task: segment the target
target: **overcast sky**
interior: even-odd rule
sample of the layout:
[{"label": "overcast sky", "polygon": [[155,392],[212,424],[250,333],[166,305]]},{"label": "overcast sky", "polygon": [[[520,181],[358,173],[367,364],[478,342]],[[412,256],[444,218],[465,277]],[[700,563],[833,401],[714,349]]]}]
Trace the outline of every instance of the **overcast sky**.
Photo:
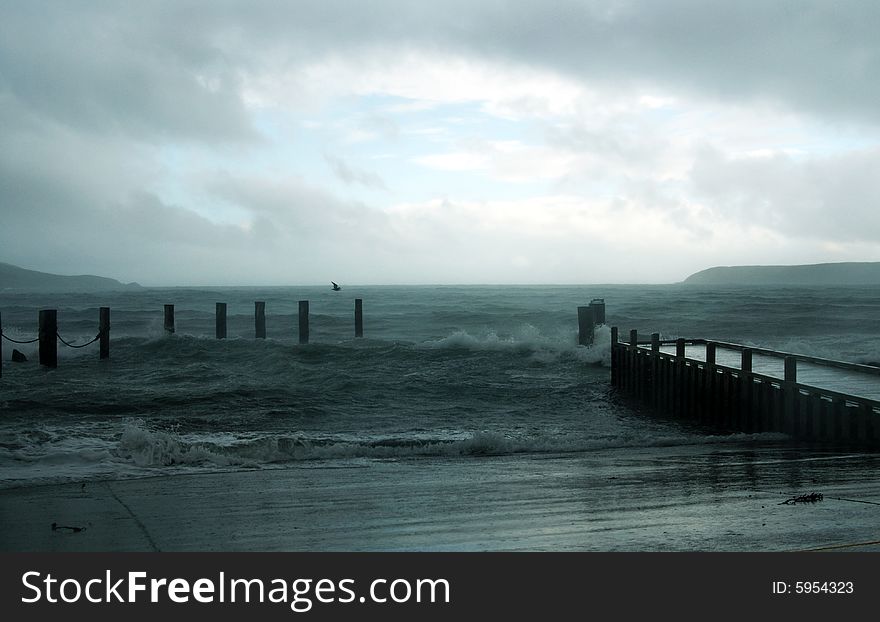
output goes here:
[{"label": "overcast sky", "polygon": [[658,0],[279,1],[55,2],[0,0],[0,261],[60,274],[93,273],[147,285],[361,283],[672,283],[711,265],[880,261],[880,1]]}]

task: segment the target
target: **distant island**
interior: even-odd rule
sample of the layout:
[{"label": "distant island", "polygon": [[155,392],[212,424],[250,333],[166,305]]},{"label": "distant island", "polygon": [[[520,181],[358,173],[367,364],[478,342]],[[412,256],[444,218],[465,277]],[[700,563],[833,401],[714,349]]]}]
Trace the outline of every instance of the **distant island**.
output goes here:
[{"label": "distant island", "polygon": [[795,285],[799,286],[822,285],[880,285],[880,262],[844,262],[806,265],[777,266],[722,266],[710,268],[691,275],[682,282],[688,285]]},{"label": "distant island", "polygon": [[105,291],[133,289],[140,289],[140,285],[136,283],[125,284],[111,278],[89,275],[67,276],[47,273],[25,269],[20,267],[5,263],[0,263],[0,292],[49,292],[68,293],[79,292],[83,293]]}]

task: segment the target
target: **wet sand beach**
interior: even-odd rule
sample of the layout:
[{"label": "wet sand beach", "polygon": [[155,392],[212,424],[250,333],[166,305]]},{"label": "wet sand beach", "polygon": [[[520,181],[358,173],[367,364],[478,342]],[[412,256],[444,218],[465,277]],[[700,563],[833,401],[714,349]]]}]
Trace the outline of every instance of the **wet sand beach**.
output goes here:
[{"label": "wet sand beach", "polygon": [[[355,460],[330,466],[318,463],[286,468],[14,488],[0,491],[0,549],[7,551],[587,551],[725,551],[880,550],[880,455],[783,443],[757,447],[744,443],[719,447],[673,446],[638,452],[628,448],[585,453],[391,460]],[[824,498],[816,503],[785,503],[790,497],[819,492]]]}]

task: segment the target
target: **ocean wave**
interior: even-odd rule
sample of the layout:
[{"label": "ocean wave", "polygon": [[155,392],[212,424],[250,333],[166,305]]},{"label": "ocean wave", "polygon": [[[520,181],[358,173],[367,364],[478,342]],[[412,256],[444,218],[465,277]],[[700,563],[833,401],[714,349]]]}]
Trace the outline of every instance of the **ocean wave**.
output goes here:
[{"label": "ocean wave", "polygon": [[647,430],[642,433],[622,433],[588,437],[574,433],[541,434],[513,436],[490,431],[476,431],[446,438],[393,436],[360,439],[341,436],[318,437],[301,434],[253,434],[246,436],[228,434],[181,434],[174,428],[157,428],[139,420],[128,420],[116,440],[80,438],[17,448],[0,447],[0,466],[3,470],[0,487],[101,478],[108,476],[123,477],[164,474],[169,475],[234,469],[273,468],[296,464],[338,462],[358,460],[398,460],[428,458],[475,458],[521,454],[562,454],[630,448],[651,448],[713,444],[749,443],[768,443],[786,440],[786,436],[778,433],[709,435],[695,435],[684,432],[660,434]]}]

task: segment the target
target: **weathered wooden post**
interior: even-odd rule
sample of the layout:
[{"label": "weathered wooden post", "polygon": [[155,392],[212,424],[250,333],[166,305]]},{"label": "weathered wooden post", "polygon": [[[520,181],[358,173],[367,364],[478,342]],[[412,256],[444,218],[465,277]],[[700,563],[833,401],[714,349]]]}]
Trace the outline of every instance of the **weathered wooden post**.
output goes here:
[{"label": "weathered wooden post", "polygon": [[299,344],[307,344],[309,341],[309,301],[303,300],[299,302],[298,313],[299,335]]},{"label": "weathered wooden post", "polygon": [[685,358],[686,351],[685,348],[685,338],[678,338],[676,341],[676,357],[681,359]]},{"label": "weathered wooden post", "polygon": [[709,417],[714,419],[710,422],[716,424],[721,423],[718,418],[719,410],[717,406],[720,388],[718,381],[718,374],[715,366],[716,362],[716,343],[706,341],[704,375],[702,385],[703,398],[700,402],[701,411],[699,416],[701,421]]},{"label": "weathered wooden post", "polygon": [[0,314],[0,378],[2,378],[2,350],[3,352],[2,345],[3,340],[2,333],[3,335],[2,328],[2,314]]},{"label": "weathered wooden post", "polygon": [[798,433],[798,427],[796,418],[797,404],[796,406],[797,392],[796,386],[797,378],[797,359],[793,356],[785,356],[784,361],[783,406],[783,413],[782,431],[793,435]]},{"label": "weathered wooden post", "polygon": [[227,335],[227,303],[216,302],[215,323],[215,331],[217,339],[225,339]]},{"label": "weathered wooden post", "polygon": [[51,368],[57,368],[57,310],[40,310],[39,315],[39,360],[40,364]]},{"label": "weathered wooden post", "polygon": [[604,299],[597,298],[592,300],[589,305],[593,310],[593,320],[596,325],[600,325],[605,324],[606,320],[605,315],[605,304]]},{"label": "weathered wooden post", "polygon": [[751,349],[745,348],[741,352],[741,378],[742,382],[741,387],[741,399],[740,420],[744,427],[746,432],[756,432],[760,431],[756,415],[753,411],[753,401],[752,397],[754,382],[752,374],[752,363],[753,353]]},{"label": "weathered wooden post", "polygon": [[99,360],[108,359],[110,355],[110,307],[99,307]]},{"label": "weathered wooden post", "polygon": [[175,333],[175,327],[174,304],[164,304],[164,328],[165,332],[170,333]]},{"label": "weathered wooden post", "polygon": [[659,378],[660,372],[660,334],[656,332],[651,334],[651,351],[652,353],[650,361],[650,394],[652,407],[657,408],[659,403],[660,387],[660,382]]},{"label": "weathered wooden post", "polygon": [[631,329],[630,334],[629,343],[633,346],[637,346],[638,344],[638,333],[637,329]]},{"label": "weathered wooden post", "polygon": [[750,373],[754,370],[752,368],[753,360],[753,351],[748,348],[744,348],[741,353],[741,370],[746,373]]},{"label": "weathered wooden post", "polygon": [[266,339],[265,301],[263,301],[255,301],[255,338],[259,338]]},{"label": "weathered wooden post", "polygon": [[355,330],[355,338],[363,338],[363,322],[362,303],[362,299],[356,297],[355,302],[354,314]]},{"label": "weathered wooden post", "polygon": [[676,359],[673,364],[673,379],[672,383],[673,399],[673,406],[672,411],[675,416],[682,416],[685,402],[684,397],[685,393],[684,389],[685,365],[685,338],[678,338],[676,341]]},{"label": "weathered wooden post", "polygon": [[579,345],[587,346],[593,344],[595,326],[594,311],[592,306],[578,306],[578,341]]},{"label": "weathered wooden post", "polygon": [[619,337],[619,331],[618,327],[614,326],[611,329],[611,383],[615,388],[618,384],[619,372],[618,368],[619,362],[619,355],[617,346]]}]

